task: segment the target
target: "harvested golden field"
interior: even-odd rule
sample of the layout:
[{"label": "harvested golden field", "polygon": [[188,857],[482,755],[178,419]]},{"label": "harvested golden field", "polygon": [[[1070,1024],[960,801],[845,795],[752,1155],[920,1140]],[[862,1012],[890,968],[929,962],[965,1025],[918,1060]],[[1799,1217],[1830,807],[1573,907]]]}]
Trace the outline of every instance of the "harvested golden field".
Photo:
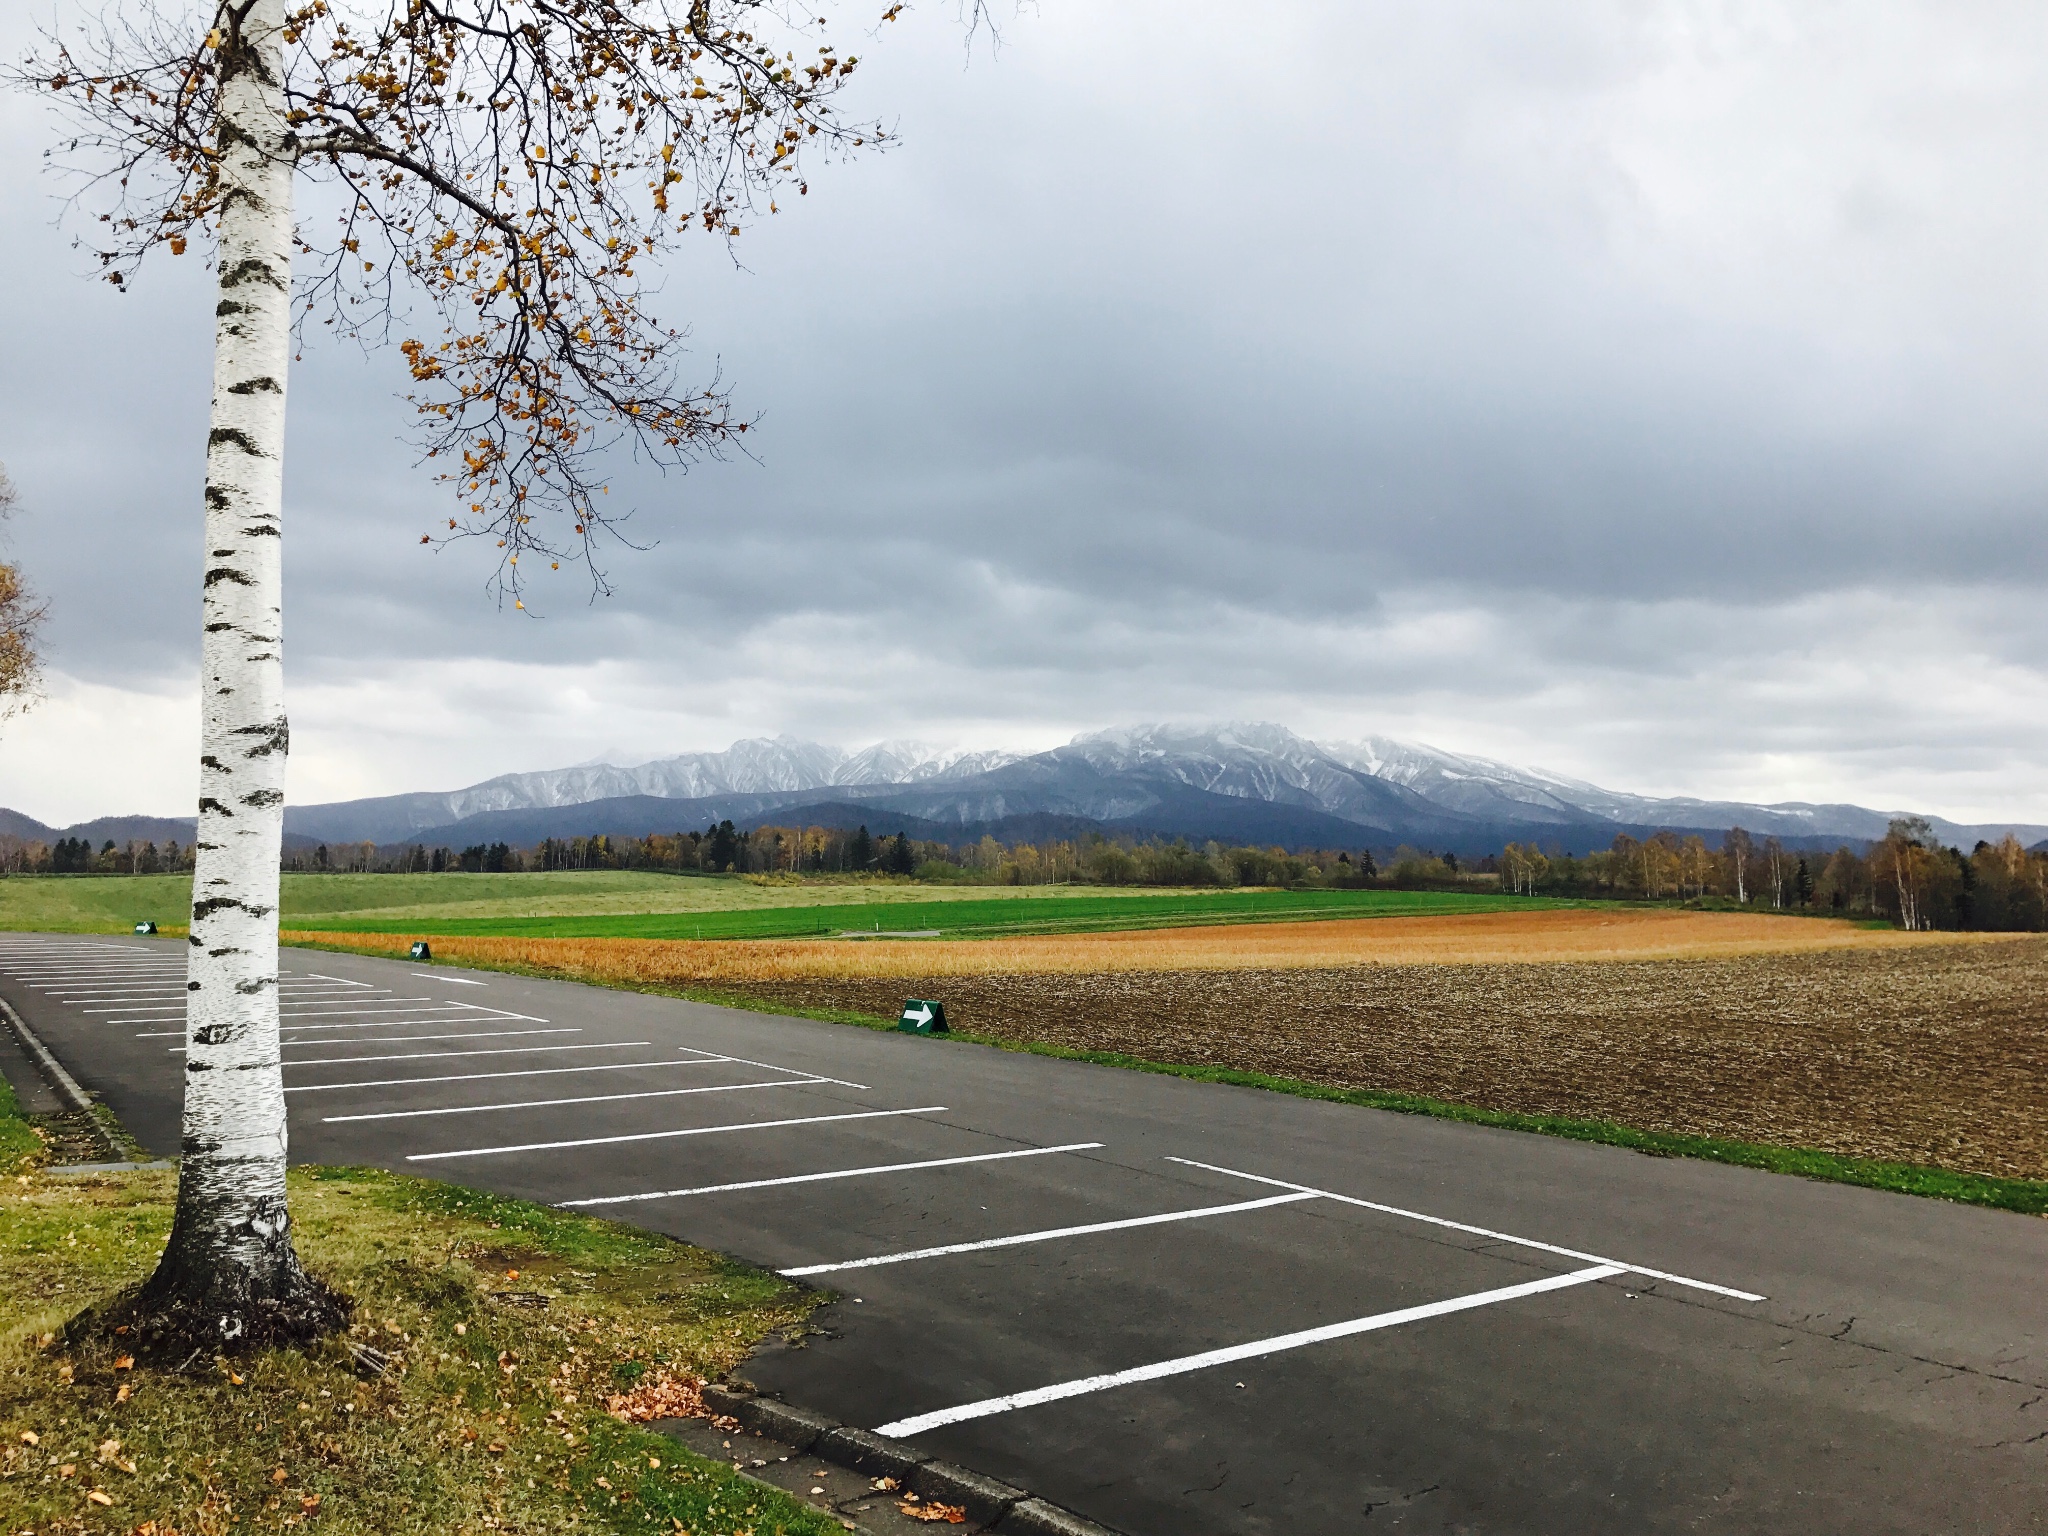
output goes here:
[{"label": "harvested golden field", "polygon": [[[675,940],[435,936],[434,951],[445,958],[528,965],[590,980],[679,985],[825,979],[957,977],[1029,974],[1091,975],[1151,971],[1306,969],[1398,965],[1545,964],[1918,947],[2004,940],[2011,936],[1908,933],[1831,920],[1663,909],[1596,908],[1238,925],[933,943],[920,940]],[[283,936],[377,952],[404,953],[408,935],[319,932]]]},{"label": "harvested golden field", "polygon": [[942,998],[952,1027],[963,1032],[1185,1064],[1239,1068],[1345,1088],[1403,1091],[1492,1109],[1613,1121],[1631,1127],[1830,1151],[2008,1177],[2048,1178],[2048,940],[2035,936],[2000,944],[1913,944],[1653,962],[1522,964],[1379,964],[1338,969],[1138,970],[1096,974],[983,975],[759,983],[740,989],[764,1001],[894,1015],[907,995]]}]

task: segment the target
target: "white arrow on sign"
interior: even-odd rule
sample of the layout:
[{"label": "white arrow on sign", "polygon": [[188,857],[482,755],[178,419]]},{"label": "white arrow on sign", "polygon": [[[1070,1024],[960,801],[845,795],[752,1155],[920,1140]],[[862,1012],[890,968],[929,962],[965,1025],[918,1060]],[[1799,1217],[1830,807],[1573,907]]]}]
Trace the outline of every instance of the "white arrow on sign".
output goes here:
[{"label": "white arrow on sign", "polygon": [[909,1021],[921,1026],[929,1024],[934,1016],[929,1003],[920,1003],[916,1011],[906,1008],[902,1016],[903,1020]]}]

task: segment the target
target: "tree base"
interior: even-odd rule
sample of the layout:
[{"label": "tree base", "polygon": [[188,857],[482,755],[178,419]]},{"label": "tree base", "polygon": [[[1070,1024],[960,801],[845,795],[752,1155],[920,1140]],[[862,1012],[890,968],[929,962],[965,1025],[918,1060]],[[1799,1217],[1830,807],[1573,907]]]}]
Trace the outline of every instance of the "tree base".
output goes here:
[{"label": "tree base", "polygon": [[241,1356],[267,1349],[304,1348],[347,1328],[352,1301],[295,1264],[261,1295],[245,1273],[224,1266],[202,1277],[199,1285],[180,1285],[166,1262],[149,1281],[73,1318],[64,1329],[65,1342],[74,1346],[92,1343],[117,1346],[140,1364],[173,1371],[222,1356]]}]

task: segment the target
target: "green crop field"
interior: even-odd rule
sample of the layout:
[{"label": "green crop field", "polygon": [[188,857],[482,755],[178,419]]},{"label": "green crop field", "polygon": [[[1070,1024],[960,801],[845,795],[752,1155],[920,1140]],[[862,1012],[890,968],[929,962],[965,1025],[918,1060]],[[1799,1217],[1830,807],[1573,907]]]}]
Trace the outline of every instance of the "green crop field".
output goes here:
[{"label": "green crop field", "polygon": [[1478,913],[1587,904],[1495,895],[1396,891],[1241,890],[1114,893],[1061,887],[1026,902],[994,895],[989,888],[949,891],[947,900],[901,900],[878,910],[875,904],[834,904],[718,911],[450,919],[436,916],[412,923],[337,917],[285,923],[298,929],[468,936],[694,939],[766,939],[870,934],[962,939],[1025,935],[1119,931],[1212,924]]},{"label": "green crop field", "polygon": [[[1569,904],[1484,894],[1379,891],[1174,890],[1057,886],[1000,887],[919,885],[908,881],[787,881],[620,871],[479,875],[288,874],[284,877],[282,925],[292,929],[575,937],[756,938],[937,930],[944,937],[1099,931],[1206,923],[1477,912]],[[188,876],[19,876],[0,879],[0,930],[123,933],[143,919],[168,929],[185,923],[189,901]]]}]

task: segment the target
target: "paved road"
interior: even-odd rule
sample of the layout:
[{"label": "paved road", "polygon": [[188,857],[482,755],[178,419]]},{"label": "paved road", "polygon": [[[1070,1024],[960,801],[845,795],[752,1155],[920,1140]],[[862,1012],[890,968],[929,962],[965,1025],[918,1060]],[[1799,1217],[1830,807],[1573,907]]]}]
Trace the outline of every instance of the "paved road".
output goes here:
[{"label": "paved road", "polygon": [[[823,1340],[758,1356],[748,1374],[794,1401],[903,1436],[1139,1536],[1280,1532],[2004,1532],[2048,1528],[2048,1221],[930,1040],[438,967],[293,952],[284,988],[295,1156],[376,1163],[608,1214],[799,1273],[838,1292]],[[153,1151],[175,1149],[183,956],[175,943],[0,936],[0,991]]]}]

